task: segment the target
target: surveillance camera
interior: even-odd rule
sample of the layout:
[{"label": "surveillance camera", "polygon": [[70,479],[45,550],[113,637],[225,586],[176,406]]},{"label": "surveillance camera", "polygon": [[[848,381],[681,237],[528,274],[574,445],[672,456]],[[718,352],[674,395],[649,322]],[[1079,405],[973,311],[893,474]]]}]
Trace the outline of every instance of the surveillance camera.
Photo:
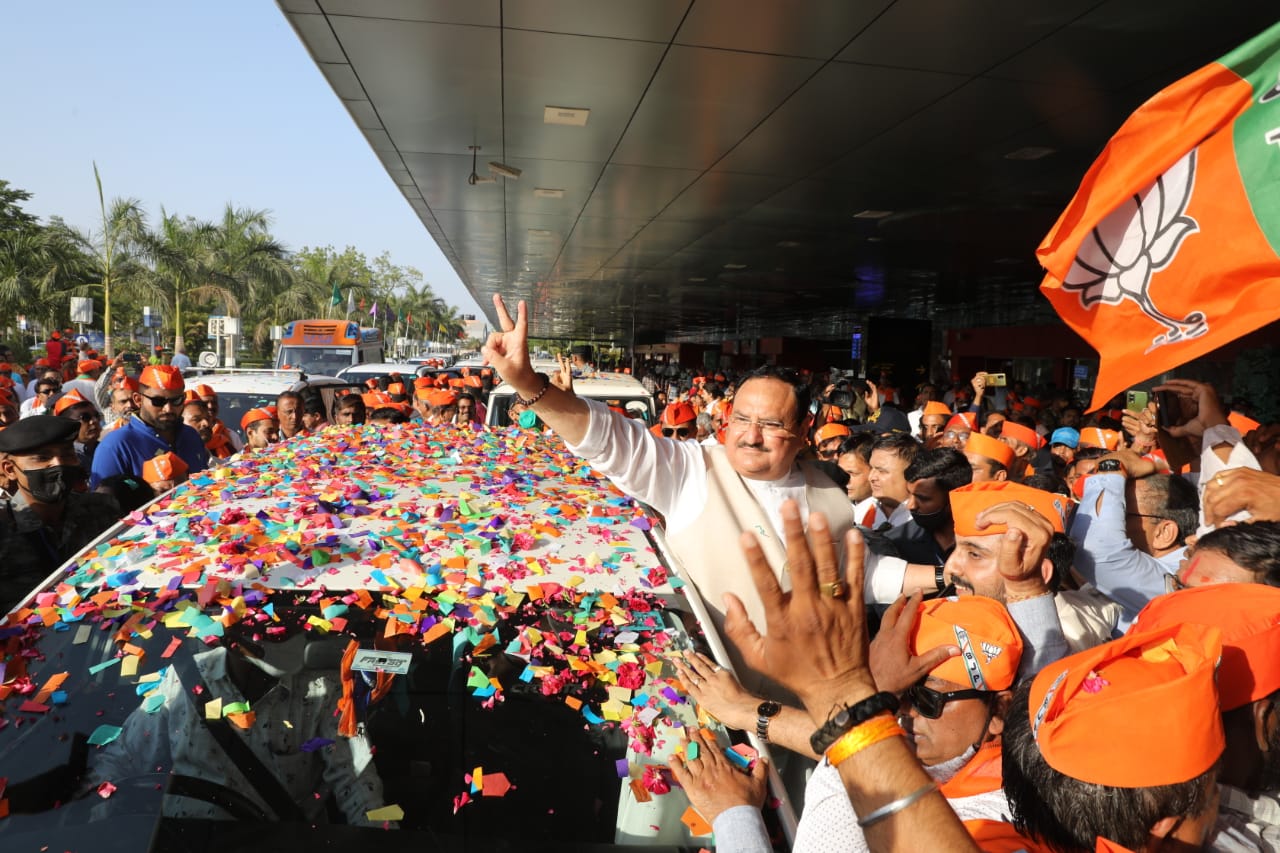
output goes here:
[{"label": "surveillance camera", "polygon": [[487,164],[490,171],[498,175],[515,180],[521,176],[523,170],[498,162],[492,161]]}]

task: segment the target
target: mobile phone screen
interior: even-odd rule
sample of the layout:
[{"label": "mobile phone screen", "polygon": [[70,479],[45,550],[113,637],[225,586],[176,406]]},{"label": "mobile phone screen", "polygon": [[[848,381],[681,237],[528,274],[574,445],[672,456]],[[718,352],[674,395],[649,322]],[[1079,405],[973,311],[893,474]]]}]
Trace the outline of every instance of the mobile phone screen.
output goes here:
[{"label": "mobile phone screen", "polygon": [[1182,419],[1181,403],[1176,393],[1169,391],[1157,391],[1156,395],[1157,401],[1157,425],[1164,428],[1180,424]]}]

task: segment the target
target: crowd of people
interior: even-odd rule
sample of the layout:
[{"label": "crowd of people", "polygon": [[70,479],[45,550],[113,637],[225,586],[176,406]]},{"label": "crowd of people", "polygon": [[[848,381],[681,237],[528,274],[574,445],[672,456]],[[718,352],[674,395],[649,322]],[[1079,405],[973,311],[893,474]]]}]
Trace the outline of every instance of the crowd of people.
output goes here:
[{"label": "crowd of people", "polygon": [[[765,367],[737,376],[650,365],[638,371],[642,383],[669,398],[656,429],[573,393],[530,367],[524,304],[514,318],[496,297],[501,326],[482,351],[518,396],[574,453],[663,516],[671,550],[704,599],[726,644],[732,668],[691,652],[674,665],[696,703],[721,722],[774,744],[781,761],[812,759],[795,850],[1272,850],[1280,840],[1280,427],[1260,424],[1204,383],[1176,378],[1153,388],[1160,400],[1088,413],[1063,390],[993,389],[986,373],[953,388],[924,384],[909,402],[872,382]],[[672,762],[675,775],[715,832],[718,850],[772,850],[760,807],[767,795],[761,769],[742,771],[697,734],[694,749]]]},{"label": "crowd of people", "polygon": [[[756,733],[801,780],[804,804],[795,849],[1271,850],[1280,840],[1280,424],[1260,424],[1205,383],[1175,378],[1153,388],[1158,398],[1088,413],[1065,390],[994,387],[987,373],[950,385],[923,384],[910,399],[881,382],[767,366],[738,374],[643,362],[636,376],[663,403],[656,421],[574,394],[574,379],[595,371],[579,351],[550,376],[531,367],[523,303],[514,319],[497,298],[502,325],[482,350],[489,367],[459,374],[384,377],[327,402],[317,391],[289,392],[242,415],[239,433],[220,421],[217,394],[172,364],[124,365],[62,341],[58,355],[22,369],[7,351],[0,356],[0,483],[7,495],[0,516],[0,607],[7,610],[111,524],[197,473],[330,424],[402,423],[482,429],[498,377],[514,390],[510,422],[553,431],[578,456],[662,517],[671,552],[706,603],[732,667],[691,652],[673,666],[694,702],[728,727]],[[741,771],[699,734],[671,769],[726,851],[773,849],[760,809],[766,795],[763,764]]]}]

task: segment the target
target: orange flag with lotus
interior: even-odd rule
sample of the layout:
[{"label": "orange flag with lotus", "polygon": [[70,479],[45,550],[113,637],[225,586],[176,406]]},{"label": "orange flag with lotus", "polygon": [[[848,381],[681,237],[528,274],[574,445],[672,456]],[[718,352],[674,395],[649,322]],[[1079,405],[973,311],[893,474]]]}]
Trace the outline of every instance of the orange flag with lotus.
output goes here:
[{"label": "orange flag with lotus", "polygon": [[1280,317],[1280,23],[1245,44],[1156,94],[1128,118],[1087,172],[1078,191],[1036,253],[1047,274],[1040,288],[1064,321],[1100,353],[1100,369],[1090,409],[1098,409],[1124,389],[1197,358]]}]

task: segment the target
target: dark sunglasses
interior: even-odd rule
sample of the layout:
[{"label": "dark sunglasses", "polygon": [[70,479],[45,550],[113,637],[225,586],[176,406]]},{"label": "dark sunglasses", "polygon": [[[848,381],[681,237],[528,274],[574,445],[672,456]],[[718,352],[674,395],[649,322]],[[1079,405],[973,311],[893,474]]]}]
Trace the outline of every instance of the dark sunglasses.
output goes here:
[{"label": "dark sunglasses", "polygon": [[908,688],[904,693],[904,698],[920,712],[921,716],[931,719],[937,719],[941,717],[947,704],[953,701],[965,699],[989,699],[996,694],[990,691],[971,689],[942,693],[926,687],[922,684],[917,684]]},{"label": "dark sunglasses", "polygon": [[59,387],[39,389],[37,390],[37,394],[42,395],[46,395],[58,393],[61,389],[59,385]]},{"label": "dark sunglasses", "polygon": [[141,394],[142,397],[150,402],[156,408],[161,409],[166,406],[181,407],[185,400],[185,395],[181,395],[175,397],[153,396]]},{"label": "dark sunglasses", "polygon": [[96,412],[84,412],[77,415],[70,416],[70,419],[78,421],[82,423],[99,422],[102,420],[102,416]]},{"label": "dark sunglasses", "polygon": [[669,428],[663,427],[661,431],[663,437],[670,437],[674,436],[682,438],[686,438],[692,435],[693,431],[687,427],[673,428]]}]

